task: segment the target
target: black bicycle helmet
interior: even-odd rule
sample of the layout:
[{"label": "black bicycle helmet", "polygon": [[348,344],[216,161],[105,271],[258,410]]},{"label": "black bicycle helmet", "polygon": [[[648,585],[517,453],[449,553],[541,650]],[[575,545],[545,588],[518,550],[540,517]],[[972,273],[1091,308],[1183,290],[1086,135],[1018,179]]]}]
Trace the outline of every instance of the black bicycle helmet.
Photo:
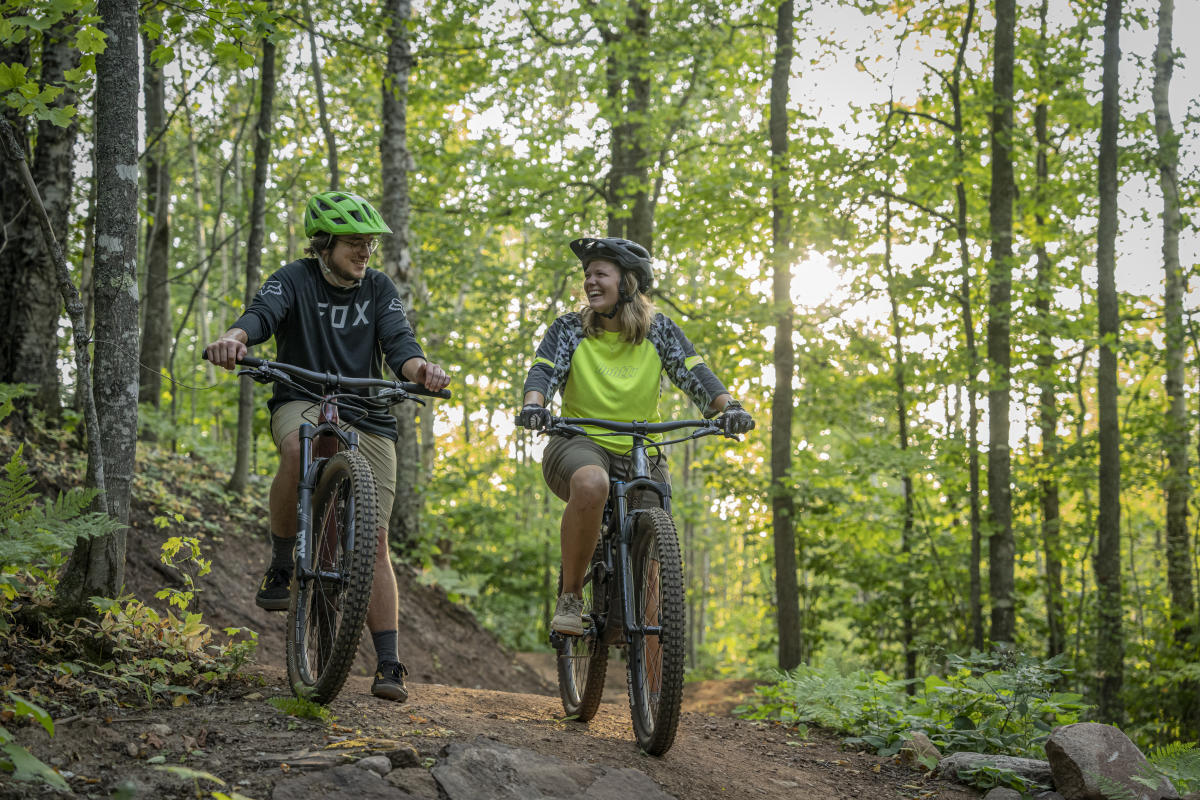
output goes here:
[{"label": "black bicycle helmet", "polygon": [[646,293],[655,285],[649,250],[634,242],[623,238],[595,238],[585,237],[570,242],[571,249],[580,260],[584,268],[593,260],[602,259],[612,261],[625,270],[633,271],[637,279],[639,292]]}]

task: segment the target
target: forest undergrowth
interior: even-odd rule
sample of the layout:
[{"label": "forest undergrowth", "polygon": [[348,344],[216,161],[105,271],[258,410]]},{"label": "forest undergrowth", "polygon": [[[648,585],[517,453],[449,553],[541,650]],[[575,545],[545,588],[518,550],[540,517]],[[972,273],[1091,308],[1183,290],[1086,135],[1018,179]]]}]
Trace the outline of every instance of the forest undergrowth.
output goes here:
[{"label": "forest undergrowth", "polygon": [[[242,671],[256,648],[256,633],[244,628],[212,629],[195,610],[196,582],[210,567],[201,547],[221,494],[206,492],[206,482],[180,479],[193,471],[181,468],[179,456],[149,447],[144,467],[135,477],[139,497],[159,498],[155,523],[174,532],[161,547],[161,564],[179,579],[155,593],[158,609],[131,595],[92,599],[92,616],[67,620],[56,613],[57,574],[79,539],[108,534],[118,527],[109,516],[90,510],[96,490],[78,488],[84,465],[71,429],[50,429],[35,425],[18,440],[8,428],[0,427],[0,452],[6,459],[0,485],[0,593],[0,766],[17,780],[40,781],[66,792],[69,787],[57,771],[35,757],[18,741],[22,727],[37,725],[53,736],[55,721],[70,721],[86,713],[103,716],[117,708],[182,705],[207,702],[232,687],[241,687],[248,678]],[[13,391],[0,392],[0,422],[12,409]],[[228,503],[219,516],[237,515],[236,504]]]},{"label": "forest undergrowth", "polygon": [[[962,752],[1045,760],[1045,742],[1055,728],[1085,720],[1093,710],[1079,693],[1061,690],[1069,671],[1063,656],[1046,660],[1007,649],[993,652],[946,657],[944,674],[927,676],[910,692],[910,682],[893,678],[880,671],[842,671],[835,667],[817,668],[804,665],[777,675],[775,681],[756,689],[755,697],[734,711],[748,719],[772,721],[804,734],[810,724],[842,733],[847,744],[888,756],[898,754],[909,742],[914,731],[923,732],[943,755]],[[1165,776],[1183,793],[1200,788],[1200,752],[1194,742],[1174,742],[1148,750],[1149,763],[1143,776],[1151,789]],[[961,779],[983,790],[1002,785],[1027,794],[1049,790],[1010,770],[987,765],[959,774]],[[917,754],[916,759],[926,769],[934,769],[937,759]]]}]

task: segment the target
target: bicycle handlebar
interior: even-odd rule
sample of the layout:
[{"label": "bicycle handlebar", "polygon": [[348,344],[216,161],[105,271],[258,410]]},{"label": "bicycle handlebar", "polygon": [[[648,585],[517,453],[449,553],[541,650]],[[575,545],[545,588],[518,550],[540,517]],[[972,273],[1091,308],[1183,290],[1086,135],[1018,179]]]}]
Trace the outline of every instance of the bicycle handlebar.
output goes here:
[{"label": "bicycle handlebar", "polygon": [[587,425],[604,428],[617,433],[642,434],[661,433],[689,427],[702,428],[710,428],[719,433],[724,429],[716,419],[694,420],[676,420],[656,423],[642,422],[620,422],[609,420],[590,418],[580,418],[552,417],[548,432],[559,426],[576,426]]},{"label": "bicycle handlebar", "polygon": [[[274,362],[247,355],[238,360],[238,364],[254,369],[276,370],[306,381],[337,389],[360,389],[367,388],[398,389],[407,394],[413,394],[450,400],[453,394],[447,389],[432,391],[419,384],[411,382],[400,382],[381,379],[345,377],[334,373],[312,371],[281,362]],[[209,358],[204,352],[204,359]]]}]

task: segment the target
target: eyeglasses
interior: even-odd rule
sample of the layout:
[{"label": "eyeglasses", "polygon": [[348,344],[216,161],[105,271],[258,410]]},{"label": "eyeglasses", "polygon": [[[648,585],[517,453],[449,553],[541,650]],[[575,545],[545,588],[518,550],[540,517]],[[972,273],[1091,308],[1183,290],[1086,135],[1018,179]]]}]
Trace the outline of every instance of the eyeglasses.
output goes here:
[{"label": "eyeglasses", "polygon": [[349,248],[355,250],[366,250],[368,255],[372,254],[377,250],[379,243],[378,239],[368,238],[346,238],[342,237],[337,240],[344,244]]}]

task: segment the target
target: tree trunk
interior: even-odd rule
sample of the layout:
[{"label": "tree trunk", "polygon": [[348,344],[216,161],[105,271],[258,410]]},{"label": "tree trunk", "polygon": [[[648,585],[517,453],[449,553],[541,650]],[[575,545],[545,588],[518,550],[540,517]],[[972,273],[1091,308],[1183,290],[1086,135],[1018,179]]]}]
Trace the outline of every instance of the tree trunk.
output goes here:
[{"label": "tree trunk", "polygon": [[[906,468],[900,473],[905,496],[901,537],[901,551],[904,564],[900,601],[902,647],[904,651],[906,690],[910,696],[916,693],[917,652],[915,645],[915,623],[913,617],[913,598],[914,590],[908,567],[911,561],[914,520],[914,487],[911,475]],[[903,346],[903,325],[899,310],[899,299],[897,295],[897,278],[892,265],[892,217],[890,201],[885,201],[884,273],[886,278],[894,346],[893,358],[898,430],[898,446],[903,461],[908,451],[905,357]]]},{"label": "tree trunk", "polygon": [[[629,0],[626,10],[624,30],[620,33],[602,28],[602,36],[608,51],[606,62],[608,85],[607,91],[610,131],[611,165],[605,188],[608,213],[607,236],[630,238],[653,252],[653,205],[650,195],[646,121],[649,114],[651,80],[642,63],[643,56],[650,48],[650,7],[641,0]],[[628,36],[634,44],[623,40]]]},{"label": "tree trunk", "polygon": [[1115,240],[1117,235],[1119,99],[1119,80],[1121,0],[1106,0],[1102,83],[1103,89],[1099,160],[1099,213],[1097,255],[1099,323],[1098,423],[1099,427],[1099,500],[1095,570],[1098,589],[1096,666],[1098,682],[1097,711],[1100,721],[1120,725],[1124,716],[1122,697],[1124,637],[1122,627],[1122,592],[1120,566],[1120,439],[1118,403],[1117,348],[1119,340],[1119,312],[1115,278]]},{"label": "tree trunk", "polygon": [[[193,205],[196,210],[194,228],[197,254],[206,258],[200,277],[197,282],[197,301],[196,305],[197,321],[197,329],[200,343],[211,341],[208,307],[208,291],[209,279],[216,253],[209,253],[206,230],[204,226],[204,216],[201,212],[204,206],[198,151],[190,108],[191,104],[185,81],[183,85],[184,102],[183,104],[188,138],[188,150],[192,181],[192,193]],[[216,368],[210,361],[202,360],[207,385],[213,385],[216,381]],[[223,332],[225,328],[218,328]]]},{"label": "tree trunk", "polygon": [[955,227],[959,246],[960,270],[960,303],[965,342],[966,374],[965,386],[968,409],[967,435],[970,554],[969,574],[970,584],[969,610],[971,643],[974,648],[982,651],[984,644],[982,617],[982,583],[981,574],[982,552],[980,481],[978,387],[979,360],[972,303],[972,267],[968,223],[969,216],[968,197],[963,179],[964,157],[961,82],[967,46],[974,19],[975,0],[969,0],[960,38],[955,65],[950,82],[950,90],[953,109],[953,136],[956,164],[955,191]]},{"label": "tree trunk", "polygon": [[[273,103],[276,87],[275,69],[276,49],[270,37],[263,37],[260,102],[258,119],[256,125],[254,149],[254,167],[249,234],[247,239],[245,305],[249,306],[258,288],[263,243],[265,236],[266,185],[271,153],[271,142]],[[239,390],[238,425],[235,467],[229,483],[230,491],[240,495],[245,489],[248,476],[253,432],[254,400],[253,381],[242,377]]]},{"label": "tree trunk", "polygon": [[[109,513],[126,524],[129,520],[131,480],[134,464],[137,424],[138,369],[128,354],[138,352],[136,255],[138,235],[137,205],[139,196],[137,159],[138,113],[138,5],[131,0],[100,0],[98,10],[108,46],[96,57],[95,117],[97,204],[95,271],[96,298],[94,387],[99,429],[87,433],[100,439],[106,492],[103,499]],[[126,529],[105,536],[78,542],[61,576],[56,597],[57,610],[66,617],[88,613],[90,596],[115,597],[124,583]]]},{"label": "tree trunk", "polygon": [[[161,38],[152,39],[143,34],[142,39],[145,56],[143,89],[145,106],[146,136],[145,166],[147,223],[145,252],[146,266],[145,302],[143,320],[139,401],[160,408],[162,388],[162,369],[166,363],[171,339],[169,281],[169,248],[170,236],[168,214],[170,195],[169,155],[166,145],[166,119],[165,82],[162,67],[154,63],[151,54],[161,42]],[[152,439],[154,434],[148,430],[145,436]]]},{"label": "tree trunk", "polygon": [[326,141],[330,190],[338,190],[340,183],[337,144],[335,135],[329,121],[319,51],[312,19],[309,0],[303,0],[302,8],[307,29],[315,90],[318,106],[320,126]]},{"label": "tree trunk", "polygon": [[[62,304],[55,273],[39,231],[39,225],[26,200],[12,162],[0,166],[0,180],[5,188],[0,204],[4,228],[0,250],[0,286],[5,287],[0,304],[0,331],[4,331],[0,346],[0,382],[33,383],[38,389],[31,401],[18,401],[18,415],[27,403],[56,420],[59,412],[58,325]],[[27,161],[57,239],[66,247],[70,239],[67,230],[73,190],[74,147],[80,125],[77,116],[64,128],[44,120],[37,125],[37,150]],[[66,16],[43,34],[41,58],[41,83],[45,86],[65,86],[65,72],[79,67],[80,53],[73,45],[78,16]],[[0,48],[0,62],[29,65],[31,58],[27,43]],[[77,103],[77,96],[69,86],[50,105],[56,108]],[[26,129],[21,118],[6,114],[24,146]]]},{"label": "tree trunk", "polygon": [[1165,274],[1165,334],[1166,388],[1169,399],[1165,447],[1169,464],[1166,483],[1167,576],[1176,641],[1183,643],[1190,638],[1194,626],[1195,600],[1191,578],[1192,558],[1187,525],[1187,510],[1190,497],[1189,470],[1189,422],[1184,391],[1185,369],[1185,333],[1183,308],[1186,280],[1180,266],[1179,245],[1181,222],[1178,182],[1178,135],[1173,129],[1168,99],[1174,59],[1172,46],[1173,0],[1160,0],[1158,22],[1159,34],[1155,57],[1155,73],[1153,93],[1160,185],[1163,195],[1163,259]]},{"label": "tree trunk", "polygon": [[771,82],[769,127],[771,159],[773,304],[776,327],[774,350],[775,386],[772,399],[771,434],[771,493],[779,647],[779,669],[789,670],[798,666],[802,659],[802,634],[800,622],[793,498],[790,474],[791,467],[794,355],[792,336],[794,311],[790,296],[792,250],[791,245],[792,194],[789,187],[788,142],[788,102],[794,35],[793,0],[784,0],[778,5],[775,58]]},{"label": "tree trunk", "polygon": [[[381,211],[394,234],[384,238],[383,268],[395,284],[404,307],[411,310],[417,278],[410,247],[411,202],[408,179],[411,157],[407,148],[407,89],[412,67],[412,59],[407,27],[411,16],[411,0],[389,0],[387,7],[390,20],[387,70],[382,87],[383,111],[383,134],[380,144],[383,190]],[[395,407],[399,438],[397,444],[397,476],[395,500],[390,516],[391,538],[401,552],[409,552],[419,539],[422,498],[420,486],[421,470],[419,432],[415,404],[407,403]],[[416,321],[410,314],[410,323],[417,329]]]},{"label": "tree trunk", "polygon": [[1010,428],[1010,337],[1014,182],[1012,160],[1015,0],[997,0],[994,63],[992,123],[992,182],[990,200],[991,242],[991,262],[989,266],[989,314],[987,336],[989,376],[989,442],[988,465],[989,521],[989,571],[991,602],[991,642],[1014,642],[1015,626],[1014,576],[1015,546],[1012,527],[1009,436]]},{"label": "tree trunk", "polygon": [[[1048,231],[1036,235],[1036,285],[1034,305],[1036,311],[1037,341],[1036,357],[1039,400],[1038,422],[1042,441],[1042,463],[1039,493],[1045,572],[1044,589],[1047,619],[1047,657],[1051,658],[1066,651],[1062,573],[1063,552],[1060,535],[1060,502],[1058,481],[1059,453],[1057,392],[1055,348],[1048,322],[1052,320],[1053,266],[1044,243],[1050,235]],[[1045,101],[1039,101],[1035,108],[1036,169],[1035,224],[1038,231],[1046,231],[1044,210],[1050,185],[1048,163],[1048,108]],[[1043,0],[1039,11],[1041,31],[1036,66],[1041,90],[1039,97],[1049,97],[1054,88],[1045,84],[1045,59],[1048,1]]]}]

